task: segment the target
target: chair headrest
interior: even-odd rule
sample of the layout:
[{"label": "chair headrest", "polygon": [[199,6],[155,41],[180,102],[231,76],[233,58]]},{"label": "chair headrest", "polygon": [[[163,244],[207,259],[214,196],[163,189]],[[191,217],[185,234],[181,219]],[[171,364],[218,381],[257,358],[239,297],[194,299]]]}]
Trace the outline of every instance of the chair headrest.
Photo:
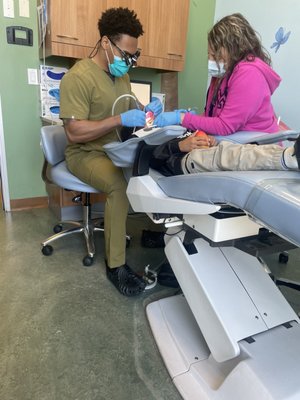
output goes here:
[{"label": "chair headrest", "polygon": [[49,164],[53,165],[57,164],[65,159],[65,149],[67,145],[67,138],[63,127],[58,125],[53,125],[49,126],[43,126],[41,129],[41,146],[45,157]]}]

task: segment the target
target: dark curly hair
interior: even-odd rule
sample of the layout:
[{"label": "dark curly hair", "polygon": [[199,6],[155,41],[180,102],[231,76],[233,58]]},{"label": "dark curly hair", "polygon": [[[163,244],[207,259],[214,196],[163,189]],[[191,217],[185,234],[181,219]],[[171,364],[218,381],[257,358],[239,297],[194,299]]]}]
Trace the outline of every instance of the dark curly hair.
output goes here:
[{"label": "dark curly hair", "polygon": [[136,13],[132,10],[125,8],[120,7],[118,8],[111,8],[105,11],[102,15],[98,22],[98,29],[101,37],[106,36],[114,40],[118,40],[122,34],[126,34],[132,37],[137,38],[144,33],[142,25],[137,17]]}]

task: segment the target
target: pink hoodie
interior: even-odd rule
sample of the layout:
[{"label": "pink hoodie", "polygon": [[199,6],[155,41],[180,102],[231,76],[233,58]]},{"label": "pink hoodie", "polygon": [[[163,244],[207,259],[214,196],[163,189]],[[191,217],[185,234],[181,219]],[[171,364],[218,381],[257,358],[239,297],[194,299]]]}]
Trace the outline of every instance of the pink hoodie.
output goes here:
[{"label": "pink hoodie", "polygon": [[273,108],[271,102],[271,96],[280,83],[281,79],[277,73],[268,65],[259,58],[255,58],[254,61],[242,61],[236,65],[227,83],[227,78],[223,79],[213,106],[212,105],[214,86],[217,82],[217,78],[212,78],[211,84],[209,88],[206,106],[205,113],[201,115],[194,115],[190,113],[186,113],[181,125],[192,130],[202,130],[209,134],[224,135],[229,135],[238,131],[255,131],[271,133],[276,132],[279,130]]}]

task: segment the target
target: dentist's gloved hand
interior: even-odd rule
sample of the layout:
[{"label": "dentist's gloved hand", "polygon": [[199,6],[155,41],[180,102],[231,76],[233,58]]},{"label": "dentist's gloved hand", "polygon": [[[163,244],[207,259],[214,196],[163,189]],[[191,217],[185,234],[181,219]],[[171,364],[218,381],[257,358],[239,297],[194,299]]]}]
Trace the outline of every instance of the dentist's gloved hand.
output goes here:
[{"label": "dentist's gloved hand", "polygon": [[146,112],[150,111],[154,113],[155,116],[159,115],[162,111],[163,107],[162,108],[162,104],[160,100],[156,98],[153,98],[151,102],[147,105],[145,107],[145,112]]},{"label": "dentist's gloved hand", "polygon": [[153,125],[157,126],[158,127],[163,127],[171,125],[180,125],[181,121],[181,119],[180,114],[181,114],[180,110],[174,110],[176,111],[169,112],[165,112],[158,115],[155,119]]},{"label": "dentist's gloved hand", "polygon": [[145,126],[146,122],[146,119],[145,112],[137,109],[133,109],[128,111],[121,114],[120,114],[122,126],[131,127],[141,127]]}]

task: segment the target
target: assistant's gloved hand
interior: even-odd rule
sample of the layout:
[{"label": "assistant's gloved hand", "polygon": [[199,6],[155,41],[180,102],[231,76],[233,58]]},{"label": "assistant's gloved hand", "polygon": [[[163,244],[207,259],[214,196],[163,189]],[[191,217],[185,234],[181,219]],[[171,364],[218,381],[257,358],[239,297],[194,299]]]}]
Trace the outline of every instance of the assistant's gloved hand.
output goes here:
[{"label": "assistant's gloved hand", "polygon": [[165,112],[158,115],[155,119],[153,125],[157,126],[158,127],[162,127],[172,125],[180,125],[181,121],[180,114],[181,114],[180,110],[174,110],[176,111],[169,112]]},{"label": "assistant's gloved hand", "polygon": [[146,122],[146,119],[145,112],[137,109],[133,109],[128,111],[121,114],[120,113],[121,121],[122,125],[128,127],[141,127],[145,126]]},{"label": "assistant's gloved hand", "polygon": [[155,117],[156,116],[161,113],[163,108],[160,100],[156,98],[153,98],[151,102],[147,105],[145,107],[145,112],[146,112],[150,111],[154,113]]}]

